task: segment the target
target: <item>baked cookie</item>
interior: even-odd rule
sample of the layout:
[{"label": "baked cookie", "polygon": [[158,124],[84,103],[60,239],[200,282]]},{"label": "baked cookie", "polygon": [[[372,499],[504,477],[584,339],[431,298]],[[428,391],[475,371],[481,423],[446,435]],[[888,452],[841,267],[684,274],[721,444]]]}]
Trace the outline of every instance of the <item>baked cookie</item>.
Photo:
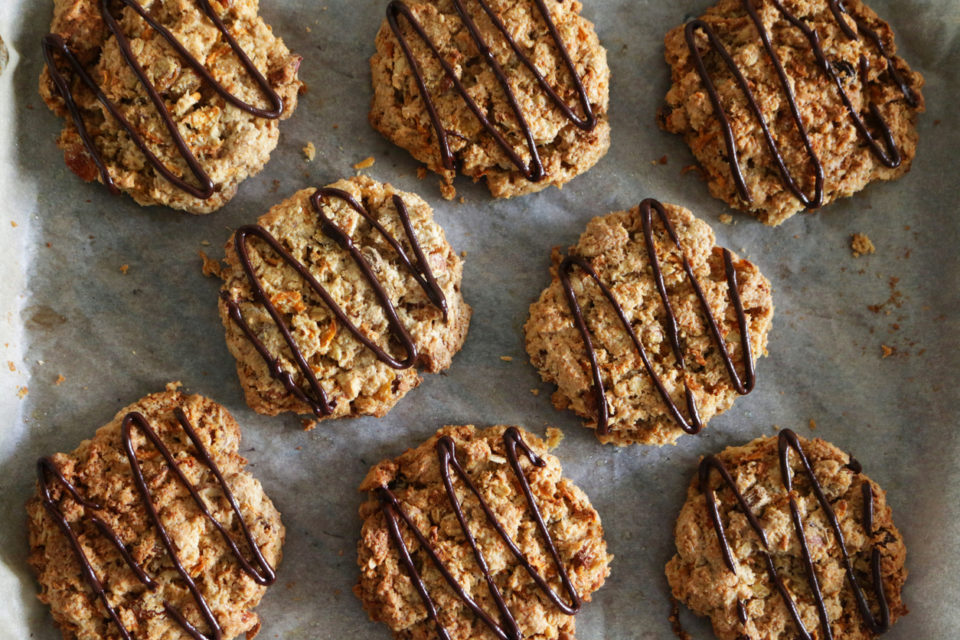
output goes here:
[{"label": "baked cookie", "polygon": [[420,370],[435,374],[447,368],[466,337],[471,311],[461,295],[462,261],[451,248],[426,201],[363,176],[340,181],[322,189],[304,189],[274,207],[255,224],[238,228],[227,244],[220,312],[229,349],[236,359],[238,374],[250,408],[270,416],[283,412],[312,413],[320,419],[364,415],[384,416],[402,396],[421,382]]},{"label": "baked cookie", "polygon": [[612,557],[607,554],[600,519],[583,492],[563,476],[561,466],[541,439],[517,427],[497,426],[479,430],[472,426],[446,426],[422,445],[373,467],[359,488],[369,496],[359,511],[363,523],[357,552],[361,575],[354,591],[373,620],[387,623],[397,639],[443,638],[447,640],[511,638],[574,638],[576,612],[605,581]]},{"label": "baked cookie", "polygon": [[41,588],[38,598],[49,606],[65,640],[97,638],[151,640],[182,638],[254,636],[261,624],[253,610],[274,580],[284,535],[280,515],[259,484],[244,468],[246,461],[238,453],[241,430],[225,408],[204,397],[183,395],[171,384],[166,391],[148,396],[120,411],[114,419],[70,454],[58,453],[38,461],[38,492],[28,503],[30,557]]},{"label": "baked cookie", "polygon": [[66,121],[58,141],[68,167],[85,181],[99,180],[114,192],[125,191],[141,205],[163,205],[197,214],[210,213],[225,205],[236,193],[239,183],[262,170],[278,141],[278,121],[292,115],[301,84],[297,77],[301,57],[293,55],[258,15],[258,0],[55,0],[51,33],[42,40],[46,65],[40,77],[40,94],[51,110]]},{"label": "baked cookie", "polygon": [[712,229],[684,208],[647,199],[637,207],[593,219],[567,257],[554,250],[551,282],[532,306],[524,328],[528,355],[544,380],[558,385],[552,401],[559,410],[568,408],[587,420],[601,442],[622,445],[637,443],[662,445],[675,442],[683,433],[697,433],[711,417],[728,409],[737,395],[749,393],[754,385],[754,361],[765,349],[773,312],[770,283],[753,264],[716,245]]},{"label": "baked cookie", "polygon": [[691,482],[675,529],[677,553],[667,564],[666,573],[674,595],[698,614],[710,616],[716,636],[722,640],[791,640],[795,638],[859,640],[874,639],[907,611],[901,599],[901,588],[906,578],[904,541],[892,521],[892,513],[879,486],[862,473],[860,465],[847,454],[821,439],[807,440],[786,429],[776,437],[759,438],[741,447],[731,447],[701,460],[698,475]]},{"label": "baked cookie", "polygon": [[874,180],[893,180],[908,172],[917,146],[916,118],[924,109],[923,78],[897,56],[892,29],[859,0],[721,0],[700,17],[670,31],[665,38],[666,58],[672,69],[672,85],[658,119],[663,129],[682,134],[705,172],[711,194],[773,226],[804,209],[814,209],[860,190]]},{"label": "baked cookie", "polygon": [[482,0],[469,4],[459,0],[392,0],[376,39],[376,52],[370,61],[374,94],[369,116],[373,127],[445,179],[444,195],[449,199],[456,193],[451,184],[458,171],[476,181],[483,178],[494,197],[509,197],[538,191],[550,185],[561,186],[594,165],[609,148],[609,125],[607,115],[609,75],[605,53],[590,22],[580,16],[581,2]]}]

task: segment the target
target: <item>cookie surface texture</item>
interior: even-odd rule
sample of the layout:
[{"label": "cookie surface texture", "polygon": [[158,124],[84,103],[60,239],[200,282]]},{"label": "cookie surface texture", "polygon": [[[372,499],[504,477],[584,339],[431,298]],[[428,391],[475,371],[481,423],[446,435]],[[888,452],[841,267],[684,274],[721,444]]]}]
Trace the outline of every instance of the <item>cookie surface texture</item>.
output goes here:
[{"label": "cookie surface texture", "polygon": [[[574,639],[574,615],[607,578],[611,556],[607,555],[601,522],[585,494],[562,474],[560,464],[541,439],[517,427],[496,426],[481,430],[471,426],[446,426],[420,446],[372,468],[359,488],[369,496],[358,511],[363,522],[358,550],[359,580],[354,590],[372,619],[389,625],[396,638],[420,639],[446,637],[455,640],[496,638],[495,629],[509,637]],[[468,606],[468,598],[478,606],[477,611]],[[441,565],[453,584],[440,572]]]},{"label": "cookie surface texture", "polygon": [[[163,205],[197,214],[209,213],[222,207],[236,194],[239,183],[262,170],[279,139],[279,121],[293,114],[301,84],[297,76],[301,58],[290,51],[258,14],[258,0],[123,0],[102,13],[100,0],[54,0],[54,17],[43,47],[48,60],[40,79],[40,93],[49,108],[65,122],[57,142],[70,169],[85,181],[98,180],[128,194],[141,205]],[[109,104],[124,119],[130,130],[108,109]],[[98,100],[93,88],[99,88],[107,102]],[[177,51],[173,43],[183,47],[188,57]],[[78,128],[71,102],[83,126]],[[143,143],[153,159],[136,143]],[[95,86],[83,81],[84,73]],[[149,24],[137,7],[154,23]]]},{"label": "cookie surface texture", "polygon": [[672,71],[672,83],[659,116],[661,127],[684,136],[705,175],[711,194],[773,226],[802,210],[812,210],[862,190],[870,181],[898,179],[908,171],[917,148],[916,116],[924,110],[923,78],[896,54],[893,30],[860,0],[721,0],[698,19],[671,30],[665,38],[665,54]]},{"label": "cookie surface texture", "polygon": [[[471,311],[461,295],[462,261],[449,245],[428,204],[419,197],[365,177],[340,181],[323,189],[304,189],[272,208],[253,225],[240,228],[228,242],[220,309],[228,346],[237,361],[237,371],[250,407],[269,416],[282,412],[311,413],[318,419],[370,415],[381,417],[421,381],[420,372],[437,373],[447,368],[466,337]],[[277,244],[271,247],[263,238],[264,231]],[[408,220],[414,243],[403,220]],[[369,221],[381,224],[384,234]]]},{"label": "cookie surface texture", "polygon": [[[675,528],[676,554],[665,567],[674,596],[699,615],[710,617],[716,636],[722,640],[784,640],[802,637],[864,640],[876,638],[907,611],[900,594],[906,577],[904,542],[893,521],[884,491],[861,471],[860,464],[835,446],[820,439],[807,440],[786,429],[777,436],[762,438],[702,459],[698,475],[691,482]],[[789,480],[782,473],[785,457]],[[721,522],[723,535],[718,534],[716,521]],[[716,517],[711,516],[711,501],[716,507]],[[778,581],[785,585],[785,592],[776,587]],[[817,581],[809,579],[811,566]],[[878,581],[882,586],[882,598],[878,596]],[[762,543],[758,527],[768,543]],[[805,561],[804,545],[811,563]],[[850,558],[849,571],[843,558]]]},{"label": "cookie surface texture", "polygon": [[[531,306],[525,330],[527,352],[544,381],[558,385],[552,399],[557,409],[570,409],[586,420],[585,426],[595,430],[600,442],[624,445],[635,443],[659,445],[673,443],[684,433],[697,433],[713,416],[729,409],[737,395],[750,392],[755,360],[764,353],[773,313],[770,283],[752,263],[716,245],[711,228],[683,207],[646,200],[639,206],[592,219],[567,258],[554,251],[551,283]],[[579,309],[592,349],[588,347],[571,302],[571,296]],[[648,221],[654,252],[652,261],[645,226]],[[601,381],[604,403],[598,401],[597,375]],[[661,280],[669,307],[665,303],[657,280]],[[670,335],[671,325],[676,326],[676,344]],[[591,277],[585,267],[592,269],[597,278]],[[744,317],[737,311],[738,298]],[[731,287],[731,271],[737,286]]]},{"label": "cookie surface texture", "polygon": [[[274,578],[284,536],[280,515],[257,481],[244,468],[246,460],[239,455],[240,428],[225,408],[200,395],[187,396],[170,388],[148,396],[120,411],[115,418],[71,453],[58,453],[38,463],[38,493],[27,503],[30,552],[29,560],[40,585],[39,599],[49,607],[66,640],[119,639],[125,637],[152,640],[194,637],[180,619],[210,638],[218,625],[224,639],[256,634],[261,622],[253,610]],[[89,570],[104,595],[99,595],[84,569]],[[175,464],[163,456],[162,446]]]},{"label": "cookie surface texture", "polygon": [[[484,0],[478,3],[453,0],[393,1],[376,38],[376,52],[370,61],[374,94],[369,116],[373,127],[445,179],[444,197],[453,198],[452,182],[457,172],[477,180],[484,179],[494,197],[508,197],[538,191],[551,185],[560,186],[593,166],[608,151],[609,127],[607,116],[609,72],[604,51],[590,22],[580,15],[582,5],[575,0],[565,2]],[[497,64],[490,63],[480,52],[488,46]]]}]

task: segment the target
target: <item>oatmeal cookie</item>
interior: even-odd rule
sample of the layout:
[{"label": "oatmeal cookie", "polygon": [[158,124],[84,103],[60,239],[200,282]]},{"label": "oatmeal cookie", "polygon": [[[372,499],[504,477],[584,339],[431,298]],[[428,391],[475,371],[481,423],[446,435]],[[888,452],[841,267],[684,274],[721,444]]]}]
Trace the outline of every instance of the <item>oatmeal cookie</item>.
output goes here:
[{"label": "oatmeal cookie", "polygon": [[698,476],[692,479],[675,530],[677,552],[665,569],[674,596],[700,615],[710,616],[716,636],[722,640],[791,640],[795,638],[868,640],[876,637],[907,612],[900,595],[906,577],[904,541],[892,521],[892,513],[879,486],[862,473],[861,464],[836,447],[820,439],[807,440],[786,429],[777,436],[758,439],[701,460]]},{"label": "oatmeal cookie", "polygon": [[568,408],[587,420],[601,442],[622,445],[637,443],[662,445],[675,442],[684,432],[696,434],[711,417],[728,409],[737,395],[747,393],[753,388],[755,359],[764,353],[773,312],[770,284],[754,264],[717,245],[711,228],[682,207],[646,200],[636,207],[593,219],[565,259],[554,250],[551,282],[532,306],[524,328],[528,355],[544,380],[558,385],[552,401],[559,410]]},{"label": "oatmeal cookie", "polygon": [[225,205],[236,193],[240,182],[262,170],[278,141],[278,121],[293,114],[301,84],[297,77],[301,58],[293,54],[258,15],[258,0],[122,0],[102,3],[98,0],[55,0],[51,33],[44,38],[43,48],[47,63],[40,77],[40,94],[51,110],[66,121],[58,141],[68,167],[85,181],[100,180],[114,192],[125,191],[141,205],[163,205],[197,214],[210,213]]},{"label": "oatmeal cookie", "polygon": [[721,0],[700,17],[670,31],[665,38],[666,59],[672,70],[672,84],[658,119],[665,130],[683,135],[704,171],[713,195],[773,226],[804,209],[813,209],[857,192],[874,180],[894,180],[908,172],[917,147],[916,118],[924,109],[921,74],[912,71],[896,53],[893,32],[868,6],[857,0]]},{"label": "oatmeal cookie", "polygon": [[48,604],[65,640],[132,637],[143,640],[197,637],[196,633],[233,638],[241,634],[252,637],[261,625],[253,610],[275,578],[275,567],[280,560],[284,531],[280,515],[257,481],[244,468],[247,461],[238,454],[241,432],[235,420],[221,405],[199,395],[187,396],[169,385],[167,391],[148,396],[120,411],[113,420],[69,454],[58,453],[38,461],[38,491],[28,502],[30,561],[40,585],[39,600]]},{"label": "oatmeal cookie", "polygon": [[583,5],[575,0],[565,2],[484,0],[469,4],[459,0],[392,0],[376,39],[376,52],[370,61],[374,94],[370,114],[371,125],[446,180],[445,197],[453,198],[452,181],[458,171],[476,181],[483,178],[494,197],[509,197],[538,191],[550,185],[560,186],[592,167],[609,148],[608,98],[609,73],[605,53],[590,22],[579,15]]},{"label": "oatmeal cookie", "polygon": [[317,418],[382,415],[421,381],[420,370],[435,374],[447,368],[466,337],[471,311],[461,293],[462,261],[449,245],[429,206],[419,197],[365,177],[356,177],[319,189],[304,189],[272,208],[254,224],[239,228],[228,242],[220,309],[228,343],[251,409],[271,416],[283,412],[313,413]]},{"label": "oatmeal cookie", "polygon": [[354,590],[372,619],[389,625],[396,638],[417,639],[444,637],[454,640],[519,637],[531,639],[574,638],[574,614],[605,581],[612,557],[607,554],[601,521],[584,493],[563,476],[560,464],[541,439],[517,427],[497,426],[479,430],[471,426],[446,426],[426,442],[395,459],[382,461],[371,469],[359,488],[369,496],[358,511],[363,522],[358,550],[359,580]]}]

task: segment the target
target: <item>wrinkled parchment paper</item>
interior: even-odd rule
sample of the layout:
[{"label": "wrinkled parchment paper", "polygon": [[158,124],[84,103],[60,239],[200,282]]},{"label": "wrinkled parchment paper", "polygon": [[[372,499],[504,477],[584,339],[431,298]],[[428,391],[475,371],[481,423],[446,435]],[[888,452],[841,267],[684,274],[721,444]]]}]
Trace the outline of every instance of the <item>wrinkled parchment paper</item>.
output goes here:
[{"label": "wrinkled parchment paper", "polygon": [[[506,201],[493,201],[482,187],[458,181],[465,203],[441,201],[437,177],[417,180],[415,162],[368,127],[369,58],[385,0],[280,0],[264,3],[263,14],[293,50],[305,56],[301,74],[309,87],[265,171],[244,183],[228,207],[206,218],[138,205],[70,175],[53,141],[61,126],[37,97],[41,37],[49,25],[52,3],[45,0],[4,0],[0,5],[0,33],[10,49],[10,64],[0,77],[0,350],[0,510],[0,638],[59,638],[28,571],[24,503],[34,487],[33,461],[40,455],[72,449],[123,406],[175,380],[228,406],[244,428],[243,453],[284,516],[288,536],[278,582],[261,604],[262,638],[388,638],[387,628],[370,623],[354,596],[357,486],[370,465],[420,443],[444,423],[521,424],[541,434],[548,423],[567,434],[557,451],[567,475],[585,489],[603,518],[613,562],[611,577],[578,618],[579,639],[619,638],[670,639],[668,589],[662,568],[673,552],[672,527],[699,456],[773,432],[774,424],[824,438],[853,453],[884,488],[908,547],[907,615],[885,636],[892,640],[952,638],[960,626],[957,540],[960,536],[960,438],[956,435],[960,268],[957,177],[960,117],[960,5],[954,0],[874,1],[875,9],[894,25],[900,51],[926,78],[927,113],[920,120],[920,149],[911,173],[898,182],[876,185],[815,215],[799,215],[775,230],[726,209],[692,173],[680,174],[693,157],[678,138],[658,130],[653,117],[669,82],[661,44],[666,30],[704,9],[706,1],[585,0],[585,15],[595,22],[611,65],[613,148],[593,170],[562,189]],[[305,433],[296,417],[260,417],[245,406],[216,312],[217,281],[201,275],[198,249],[220,258],[228,234],[297,190],[354,174],[351,165],[371,155],[377,160],[365,173],[426,197],[456,250],[467,250],[463,290],[475,313],[466,345],[445,375],[430,376],[384,419],[340,420]],[[777,309],[767,357],[758,363],[758,387],[699,435],[663,449],[602,447],[575,417],[551,408],[548,389],[526,361],[521,330],[530,303],[547,283],[550,247],[574,243],[588,219],[651,197],[686,206],[711,223],[721,243],[753,259],[774,284]],[[848,238],[865,232],[877,246],[877,254],[853,259]],[[684,613],[684,623],[697,639],[709,638],[708,625]],[[300,148],[314,142],[318,157],[307,163]],[[733,213],[735,225],[718,222],[723,213]]]}]

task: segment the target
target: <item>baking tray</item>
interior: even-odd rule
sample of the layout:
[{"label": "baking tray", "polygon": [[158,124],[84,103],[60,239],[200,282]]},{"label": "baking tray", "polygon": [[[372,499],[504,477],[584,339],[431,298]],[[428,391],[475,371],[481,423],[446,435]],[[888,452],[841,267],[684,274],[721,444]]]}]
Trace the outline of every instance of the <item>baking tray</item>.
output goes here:
[{"label": "baking tray", "polygon": [[[300,75],[310,87],[293,118],[282,125],[280,145],[264,172],[244,183],[234,201],[213,216],[197,217],[110,196],[102,186],[84,184],[67,171],[54,141],[61,123],[46,109],[35,90],[42,63],[39,42],[49,25],[52,2],[7,0],[0,4],[0,32],[11,52],[10,64],[0,77],[0,269],[0,416],[0,563],[0,638],[59,638],[28,568],[24,503],[34,488],[33,462],[40,455],[72,449],[125,405],[173,380],[226,405],[243,426],[242,452],[285,517],[287,541],[277,583],[260,604],[264,638],[389,638],[388,629],[370,622],[353,594],[360,496],[354,490],[372,464],[420,443],[444,424],[519,424],[540,433],[551,424],[567,435],[557,451],[567,475],[585,490],[602,517],[613,560],[611,577],[578,617],[578,638],[670,638],[668,589],[662,568],[673,552],[672,527],[699,456],[790,426],[804,436],[822,436],[855,455],[885,490],[908,548],[905,600],[912,612],[884,636],[892,640],[952,638],[960,626],[957,541],[960,537],[960,442],[957,435],[957,337],[960,330],[956,155],[960,145],[960,5],[955,0],[870,3],[894,27],[900,52],[926,79],[927,113],[920,118],[920,148],[910,174],[771,229],[735,212],[732,226],[718,222],[727,206],[709,196],[705,184],[681,169],[694,161],[680,139],[657,129],[654,116],[669,83],[661,46],[664,32],[707,7],[707,1],[588,0],[584,10],[609,52],[613,140],[610,152],[593,170],[559,190],[494,202],[482,187],[458,180],[465,203],[443,201],[435,175],[419,181],[416,162],[376,134],[365,121],[370,96],[368,62],[385,0],[272,1],[261,12],[291,49],[305,56]],[[354,174],[351,165],[371,155],[377,160],[365,173],[426,197],[456,250],[467,252],[463,289],[475,311],[468,339],[447,373],[429,377],[385,418],[331,421],[305,433],[297,417],[260,417],[245,406],[216,311],[217,281],[201,274],[198,249],[218,258],[231,229],[252,220],[296,190]],[[699,435],[665,448],[601,446],[573,415],[552,409],[550,391],[526,360],[521,329],[529,304],[547,284],[550,248],[573,244],[590,217],[634,205],[646,196],[685,206],[712,224],[720,242],[755,261],[773,283],[776,311],[767,357],[759,360],[757,388]],[[854,259],[847,245],[853,232],[866,233],[878,248],[876,254]],[[707,624],[684,612],[683,622],[696,639],[711,637]],[[317,157],[308,163],[300,150],[312,141]],[[881,344],[895,351],[883,359]]]}]

